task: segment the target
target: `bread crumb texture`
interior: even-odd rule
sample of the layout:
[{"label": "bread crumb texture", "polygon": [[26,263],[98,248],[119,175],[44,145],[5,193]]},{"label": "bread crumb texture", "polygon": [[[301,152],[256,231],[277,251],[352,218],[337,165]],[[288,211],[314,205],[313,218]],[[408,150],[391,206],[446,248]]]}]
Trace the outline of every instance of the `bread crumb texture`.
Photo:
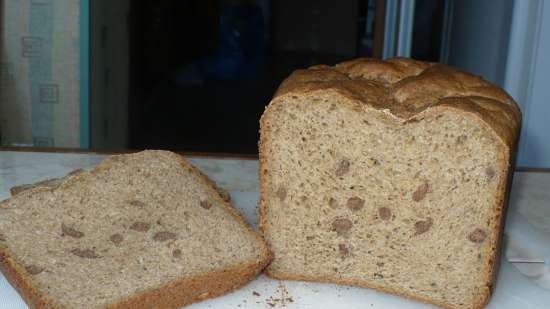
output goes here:
[{"label": "bread crumb texture", "polygon": [[[189,277],[195,289],[200,290],[192,278],[214,271],[221,271],[243,264],[257,264],[256,273],[267,262],[266,248],[260,239],[222,198],[203,176],[176,154],[163,151],[145,151],[140,153],[110,157],[90,172],[81,172],[66,177],[56,186],[39,186],[26,190],[3,202],[0,211],[0,249],[2,258],[9,256],[23,273],[19,274],[19,279],[28,283],[34,292],[40,296],[36,299],[53,300],[58,308],[82,309],[111,307],[120,302],[127,302],[133,296]],[[170,306],[161,304],[180,304],[219,294],[222,290],[190,296],[185,290],[188,300],[164,301],[158,303],[163,309]],[[224,287],[224,282],[212,282],[212,287],[229,290],[243,283],[238,280],[228,280],[232,286]],[[255,270],[241,271],[252,276]],[[47,308],[31,303],[32,308]],[[174,291],[172,297],[177,297],[179,291]],[[134,303],[132,308],[143,308]],[[215,278],[214,274],[203,277]]]},{"label": "bread crumb texture", "polygon": [[319,66],[294,72],[282,85],[262,117],[260,151],[261,205],[261,228],[276,258],[268,268],[268,275],[281,278],[336,282],[371,287],[452,308],[479,308],[487,301],[493,282],[499,251],[508,174],[519,128],[521,115],[516,103],[503,91],[476,76],[441,65],[405,59],[376,60],[359,59],[332,66]]}]

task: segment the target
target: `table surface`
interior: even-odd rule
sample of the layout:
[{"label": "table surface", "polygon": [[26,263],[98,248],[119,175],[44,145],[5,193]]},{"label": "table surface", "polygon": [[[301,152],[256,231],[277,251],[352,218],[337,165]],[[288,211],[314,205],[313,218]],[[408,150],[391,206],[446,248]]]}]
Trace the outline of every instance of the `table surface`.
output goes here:
[{"label": "table surface", "polygon": [[[274,280],[261,275],[241,289],[225,296],[195,304],[188,308],[338,308],[435,308],[432,306],[371,290],[348,286],[307,282]],[[32,183],[47,178],[60,177],[77,168],[90,169],[105,158],[105,154],[89,153],[84,154],[66,153],[0,151],[0,201],[9,197],[9,190],[12,186],[27,183]],[[257,223],[258,179],[258,160],[229,158],[191,157],[190,161],[230,193],[235,206],[254,227]],[[550,173],[538,172],[515,172],[508,215],[508,221],[519,218],[546,243],[550,245]],[[524,264],[513,266],[504,257],[493,296],[487,308],[549,308],[550,300],[550,291],[541,288],[535,284],[536,279],[548,271],[548,264]],[[17,293],[9,284],[4,277],[0,274],[0,308],[21,309],[27,308]],[[540,252],[528,245],[524,246],[525,239],[518,237],[516,243],[509,242],[505,256],[511,255],[522,258],[538,258]],[[507,229],[508,239],[515,239],[515,231]]]}]

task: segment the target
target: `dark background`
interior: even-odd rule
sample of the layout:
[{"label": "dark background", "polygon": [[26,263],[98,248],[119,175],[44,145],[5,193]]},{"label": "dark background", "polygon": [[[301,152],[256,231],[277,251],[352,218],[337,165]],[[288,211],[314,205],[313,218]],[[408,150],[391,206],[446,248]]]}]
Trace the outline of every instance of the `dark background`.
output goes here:
[{"label": "dark background", "polygon": [[[333,64],[356,57],[380,57],[383,32],[383,11],[378,7],[385,2],[376,0],[314,1],[270,0],[260,1],[182,0],[164,0],[156,1],[134,0],[130,2],[129,34],[128,148],[135,149],[153,148],[203,152],[214,152],[252,154],[257,153],[257,146],[260,116],[281,81],[294,70],[317,64]],[[413,36],[413,58],[432,61],[438,61],[442,15],[442,1],[417,0],[416,5],[415,24]]]}]

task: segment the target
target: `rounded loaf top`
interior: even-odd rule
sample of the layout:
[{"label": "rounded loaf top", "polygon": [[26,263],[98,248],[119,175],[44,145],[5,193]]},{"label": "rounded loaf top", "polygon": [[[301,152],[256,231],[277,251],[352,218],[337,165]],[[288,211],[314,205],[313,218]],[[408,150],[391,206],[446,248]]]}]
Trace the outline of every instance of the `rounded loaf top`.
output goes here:
[{"label": "rounded loaf top", "polygon": [[390,114],[403,121],[419,117],[438,106],[453,108],[474,114],[488,124],[510,148],[514,148],[521,123],[521,112],[515,101],[501,88],[480,77],[446,65],[403,58],[395,58],[384,60],[369,58],[360,58],[340,63],[334,66],[318,65],[305,69],[295,71],[281,84],[273,100],[288,94],[304,94],[321,90],[333,90],[357,102],[382,110],[387,110]]}]

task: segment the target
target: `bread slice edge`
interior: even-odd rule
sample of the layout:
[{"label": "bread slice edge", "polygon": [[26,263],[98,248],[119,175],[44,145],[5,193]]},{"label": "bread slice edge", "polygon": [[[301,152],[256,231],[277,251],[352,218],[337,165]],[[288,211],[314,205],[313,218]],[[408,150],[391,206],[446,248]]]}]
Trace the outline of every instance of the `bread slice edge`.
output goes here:
[{"label": "bread slice edge", "polygon": [[[169,282],[159,287],[146,290],[112,304],[101,307],[105,309],[144,308],[155,308],[162,309],[177,308],[210,298],[220,296],[237,289],[247,283],[262,271],[272,258],[268,255],[254,261],[240,264],[196,275],[189,278],[185,278]],[[43,295],[33,284],[21,266],[5,250],[0,250],[0,269],[10,284],[18,291],[25,302],[32,309],[68,309]]]},{"label": "bread slice edge", "polygon": [[[184,168],[186,167],[198,175],[198,179],[204,185],[211,190],[212,194],[219,198],[219,205],[225,209],[230,215],[242,225],[246,226],[246,230],[261,244],[261,251],[258,259],[253,260],[195,275],[191,277],[177,279],[157,287],[145,290],[111,304],[94,309],[122,309],[126,308],[145,309],[153,307],[159,309],[166,309],[177,308],[206,299],[222,295],[232,291],[242,286],[251,280],[263,270],[273,258],[273,254],[269,249],[262,236],[249,225],[241,214],[232,205],[225,194],[225,190],[218,187],[214,181],[180,155],[166,151],[158,151],[168,153],[174,156]],[[42,294],[32,282],[24,269],[10,254],[7,248],[0,246],[0,270],[9,282],[19,293],[27,305],[32,309],[68,309]],[[1,202],[0,207],[5,205],[11,199],[21,194],[34,194],[44,190],[57,190],[66,181],[75,181],[74,177],[63,177],[59,185],[54,187],[40,186],[30,187]],[[101,163],[89,172],[93,173],[96,168],[108,168],[109,162]]]}]

